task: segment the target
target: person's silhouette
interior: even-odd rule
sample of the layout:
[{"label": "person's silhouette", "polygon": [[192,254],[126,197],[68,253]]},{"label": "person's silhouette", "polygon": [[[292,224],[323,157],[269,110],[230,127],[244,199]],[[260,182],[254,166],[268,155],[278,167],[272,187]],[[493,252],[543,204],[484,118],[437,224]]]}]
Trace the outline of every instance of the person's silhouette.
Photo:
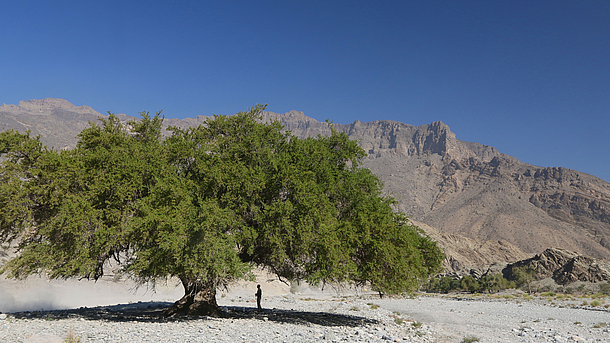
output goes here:
[{"label": "person's silhouette", "polygon": [[256,297],[258,310],[259,312],[262,311],[261,302],[262,295],[262,291],[260,285],[261,284],[257,285],[257,291],[255,295]]}]

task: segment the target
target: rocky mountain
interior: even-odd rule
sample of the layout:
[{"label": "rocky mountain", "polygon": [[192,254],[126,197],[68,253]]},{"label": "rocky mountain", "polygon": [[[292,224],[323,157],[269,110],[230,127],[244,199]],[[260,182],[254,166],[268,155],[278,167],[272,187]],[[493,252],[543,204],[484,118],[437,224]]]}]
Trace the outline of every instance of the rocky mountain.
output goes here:
[{"label": "rocky mountain", "polygon": [[[385,191],[397,198],[401,210],[405,212],[444,247],[448,256],[445,265],[450,270],[466,270],[473,266],[495,262],[514,262],[553,247],[566,249],[597,258],[610,260],[610,184],[594,176],[568,169],[539,167],[524,163],[489,146],[459,140],[446,124],[439,122],[418,126],[383,120],[366,123],[357,121],[350,124],[333,124],[336,129],[346,132],[352,139],[357,139],[369,156],[362,161],[363,166],[369,168],[385,182]],[[46,145],[58,148],[69,148],[75,145],[75,136],[100,114],[85,106],[77,107],[62,99],[20,101],[18,105],[0,105],[0,130],[14,128],[22,131],[29,129],[35,134],[41,134]],[[327,124],[305,116],[302,112],[292,111],[284,114],[265,112],[263,120],[278,120],[295,135],[302,137],[328,134],[330,130]],[[166,119],[164,125],[184,127],[201,124],[208,117],[200,115],[196,118]],[[122,121],[135,118],[120,114]]]},{"label": "rocky mountain", "polygon": [[[344,131],[353,139],[357,139],[369,155],[362,163],[384,181],[386,190],[399,200],[401,209],[415,220],[437,229],[439,234],[476,240],[480,246],[490,244],[497,253],[492,259],[499,261],[517,261],[524,255],[539,253],[550,247],[560,247],[598,258],[610,260],[610,183],[588,174],[563,168],[545,168],[523,163],[488,146],[459,140],[446,124],[437,122],[419,127],[393,121],[378,121],[367,123],[357,121],[349,125],[334,124],[336,129]],[[268,118],[277,118],[298,137],[329,133],[327,125],[306,117],[303,113],[294,111],[282,115],[267,113]],[[483,262],[490,257],[479,254],[482,248],[475,248],[468,259],[462,258],[464,269],[474,262]],[[448,239],[445,249],[454,249],[456,245]],[[444,238],[438,240],[443,245]]]}]

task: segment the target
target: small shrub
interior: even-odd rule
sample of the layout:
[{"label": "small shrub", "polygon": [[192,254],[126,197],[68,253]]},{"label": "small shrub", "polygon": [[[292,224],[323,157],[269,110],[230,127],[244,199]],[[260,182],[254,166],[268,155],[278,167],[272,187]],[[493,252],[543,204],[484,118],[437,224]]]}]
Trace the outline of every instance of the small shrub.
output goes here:
[{"label": "small shrub", "polygon": [[81,341],[80,337],[74,333],[74,329],[70,329],[67,333],[67,336],[65,340],[63,341],[66,343],[80,343]]},{"label": "small shrub", "polygon": [[479,342],[480,340],[480,339],[474,336],[470,336],[468,337],[464,337],[462,341],[462,343],[468,343]]},{"label": "small shrub", "polygon": [[592,327],[597,328],[610,327],[610,323],[601,322],[596,324]]},{"label": "small shrub", "polygon": [[397,316],[394,320],[395,323],[399,325],[402,325],[404,322],[404,320],[398,317]]},{"label": "small shrub", "polygon": [[412,323],[412,325],[414,328],[418,328],[422,326],[422,323],[417,321],[416,321]]},{"label": "small shrub", "polygon": [[590,306],[594,307],[598,306],[602,305],[600,304],[602,303],[597,300],[593,300],[590,304]]},{"label": "small shrub", "polygon": [[581,322],[577,321],[573,323],[575,324],[573,325],[578,325],[583,324]]},{"label": "small shrub", "polygon": [[355,307],[350,308],[350,311],[359,311],[360,310],[357,306],[353,306]]}]

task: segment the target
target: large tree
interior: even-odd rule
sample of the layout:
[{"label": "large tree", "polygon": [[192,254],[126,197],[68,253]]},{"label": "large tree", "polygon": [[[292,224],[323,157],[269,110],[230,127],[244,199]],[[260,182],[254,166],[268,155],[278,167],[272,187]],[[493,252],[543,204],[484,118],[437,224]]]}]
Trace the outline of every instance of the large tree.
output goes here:
[{"label": "large tree", "polygon": [[313,284],[336,283],[368,284],[378,292],[397,293],[413,290],[420,279],[438,271],[442,260],[442,252],[420,229],[410,224],[406,216],[394,210],[395,200],[383,195],[381,181],[358,163],[366,153],[343,133],[333,130],[330,136],[300,139],[284,131],[278,122],[263,123],[260,114],[264,106],[255,106],[249,111],[230,116],[214,116],[200,126],[186,129],[172,128],[173,134],[165,140],[161,134],[162,116],[143,112],[141,120],[123,124],[112,114],[81,132],[76,149],[64,151],[48,150],[37,137],[12,131],[0,133],[0,153],[5,158],[0,167],[0,238],[3,243],[17,242],[17,254],[1,268],[12,277],[22,278],[35,273],[46,273],[53,278],[79,277],[98,280],[111,259],[120,264],[123,271],[144,283],[175,276],[181,280],[185,294],[167,313],[220,315],[216,300],[216,290],[236,280],[249,277],[252,266],[263,267],[285,280],[304,280]]}]

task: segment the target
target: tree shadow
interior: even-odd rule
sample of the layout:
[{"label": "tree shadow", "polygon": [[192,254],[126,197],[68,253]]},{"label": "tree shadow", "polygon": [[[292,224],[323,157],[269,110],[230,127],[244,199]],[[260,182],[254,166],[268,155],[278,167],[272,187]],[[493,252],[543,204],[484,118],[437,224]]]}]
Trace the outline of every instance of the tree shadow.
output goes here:
[{"label": "tree shadow", "polygon": [[378,324],[378,321],[364,317],[349,315],[324,312],[315,312],[277,309],[269,309],[259,312],[255,309],[240,307],[225,307],[225,313],[227,318],[252,318],[286,324],[307,325],[314,324],[324,326],[343,326],[356,327],[368,324]]},{"label": "tree shadow", "polygon": [[[10,315],[18,319],[32,319],[55,320],[78,318],[95,321],[128,322],[152,322],[156,323],[201,320],[211,318],[205,316],[177,315],[164,318],[164,311],[171,306],[174,302],[140,302],[136,303],[94,307],[90,308],[84,307],[76,309],[16,312]],[[324,312],[316,312],[274,309],[267,309],[259,312],[254,308],[249,307],[227,306],[222,308],[223,319],[255,319],[285,324],[305,325],[338,326],[358,327],[369,324],[378,324],[378,321],[364,317]]]},{"label": "tree shadow", "polygon": [[92,307],[83,307],[76,309],[52,310],[15,312],[10,315],[18,319],[34,319],[57,320],[75,318],[80,318],[86,320],[99,320],[125,322],[129,321],[148,322],[166,322],[173,321],[163,317],[163,311],[172,305],[172,302],[139,302],[137,303],[123,304]]}]

